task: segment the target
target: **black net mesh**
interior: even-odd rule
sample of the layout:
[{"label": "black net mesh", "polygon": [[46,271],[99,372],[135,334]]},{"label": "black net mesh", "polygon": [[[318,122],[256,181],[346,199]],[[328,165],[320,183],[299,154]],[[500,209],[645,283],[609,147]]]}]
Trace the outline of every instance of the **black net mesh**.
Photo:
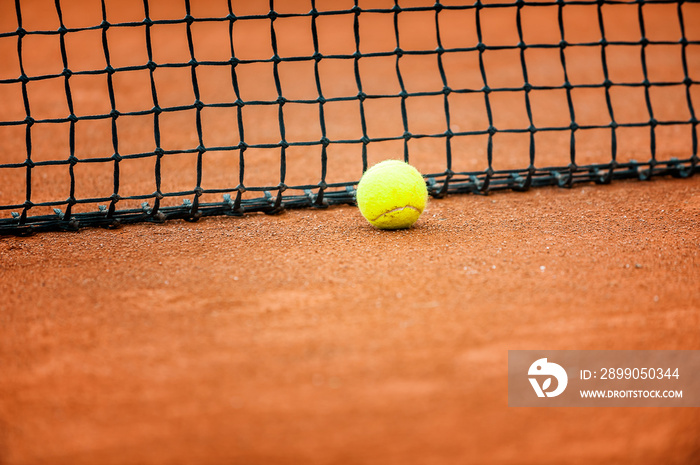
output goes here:
[{"label": "black net mesh", "polygon": [[[686,177],[698,171],[697,103],[700,54],[700,9],[697,1],[567,1],[458,4],[450,1],[330,2],[198,2],[194,0],[119,2],[104,0],[73,2],[71,7],[97,11],[87,24],[69,24],[66,1],[55,0],[46,5],[17,0],[4,2],[0,34],[1,72],[0,151],[0,233],[17,233],[173,219],[195,220],[203,216],[277,212],[287,208],[317,207],[354,202],[354,188],[365,168],[384,158],[402,158],[423,171],[431,196],[552,185],[568,187],[581,182],[605,183],[622,178],[648,179],[659,174]],[[167,2],[172,13],[156,13]]]}]

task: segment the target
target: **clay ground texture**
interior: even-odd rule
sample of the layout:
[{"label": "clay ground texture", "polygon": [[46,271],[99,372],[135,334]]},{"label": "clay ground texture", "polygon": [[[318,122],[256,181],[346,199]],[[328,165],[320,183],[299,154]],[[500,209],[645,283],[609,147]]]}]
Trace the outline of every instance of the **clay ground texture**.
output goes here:
[{"label": "clay ground texture", "polygon": [[693,463],[697,460],[700,413],[694,408],[508,408],[507,403],[507,353],[516,349],[697,349],[700,344],[699,246],[700,180],[621,182],[610,186],[497,194],[488,197],[458,196],[432,201],[414,229],[394,232],[375,231],[353,207],[338,207],[323,211],[291,211],[279,216],[209,219],[196,223],[130,226],[116,231],[97,230],[6,239],[0,242],[2,309],[0,403],[3,463],[487,463]]}]

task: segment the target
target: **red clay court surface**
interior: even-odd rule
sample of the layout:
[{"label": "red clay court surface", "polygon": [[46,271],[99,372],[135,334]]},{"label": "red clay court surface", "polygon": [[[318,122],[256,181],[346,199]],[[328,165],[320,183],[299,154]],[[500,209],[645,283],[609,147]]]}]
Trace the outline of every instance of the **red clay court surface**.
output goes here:
[{"label": "red clay court surface", "polygon": [[[507,350],[526,349],[617,350],[699,350],[700,342],[700,177],[685,179],[660,178],[595,185],[433,198],[413,229],[377,232],[351,206],[287,211],[278,216],[256,215],[133,225],[114,230],[97,229],[0,238],[0,464],[463,464],[700,463],[700,408],[508,408]],[[110,127],[81,121],[75,126],[78,159],[112,155]],[[111,194],[113,165],[87,164],[76,165],[79,198]],[[73,79],[76,113],[99,114],[109,110],[103,81]],[[152,159],[122,161],[122,194],[133,195],[154,191]],[[63,157],[68,147],[66,125],[38,125],[33,153],[37,160]],[[118,119],[124,153],[153,150],[152,120]],[[33,193],[38,201],[67,197],[67,166],[36,171]],[[48,118],[65,116],[65,104],[49,97],[63,94],[63,80],[30,86],[34,112]],[[262,151],[249,157],[245,180],[251,185],[277,185],[278,151]],[[527,166],[527,139],[496,135],[494,163],[496,169]],[[329,182],[360,178],[357,147],[333,147],[329,157]],[[196,145],[191,114],[174,114],[163,130],[163,145],[173,149]],[[192,189],[193,157],[175,156],[164,162],[164,190]],[[204,187],[228,185],[237,179],[236,164],[223,155],[206,153]],[[689,157],[689,128],[659,129],[658,158]],[[246,106],[248,138],[259,143],[280,141],[277,120]],[[289,185],[318,181],[319,154],[298,152],[289,156]],[[619,161],[649,159],[649,129],[621,131]],[[411,144],[411,160],[425,173],[444,168],[444,141]],[[130,111],[153,105],[137,75],[116,84],[118,104]],[[484,169],[484,138],[466,139],[455,145],[456,170]],[[554,126],[569,118],[557,92],[533,97],[535,116]],[[234,116],[223,112],[208,119],[206,139],[213,145],[236,144]],[[581,163],[609,162],[609,134],[579,135]],[[63,69],[49,42],[28,49],[25,65],[38,75]],[[541,138],[537,156],[541,164],[567,165],[568,134]],[[412,131],[443,131],[442,106],[416,98],[426,111],[411,113]],[[101,48],[91,49],[100,34],[68,48],[72,67],[99,70]],[[26,28],[55,29],[53,2],[24,2]],[[112,56],[124,66],[145,60],[139,33],[123,33]],[[100,24],[99,2],[63,2],[67,19],[79,26]],[[357,92],[343,65],[327,65],[322,76],[329,96]],[[355,47],[342,19],[320,28],[324,44],[340,54]],[[688,118],[684,95],[667,90],[653,95],[660,117]],[[403,131],[392,103],[373,108],[372,136]],[[193,101],[177,75],[164,72],[159,83],[165,106]],[[0,163],[23,162],[26,154],[23,127],[19,138],[8,129],[0,141]],[[356,108],[338,108],[328,128],[337,139],[357,135]],[[363,70],[376,92],[392,92],[394,58]],[[455,100],[453,122],[466,130],[484,125],[483,108]],[[24,201],[24,177],[0,172],[0,199],[3,205]],[[182,60],[181,28],[163,29],[158,60]],[[585,91],[576,100],[580,117],[593,123],[606,117],[598,93]],[[500,127],[521,126],[524,118],[512,101],[495,99],[494,113]],[[426,63],[406,61],[405,76],[415,90],[435,84]],[[24,119],[24,109],[14,90],[2,86],[1,120]],[[141,2],[106,2],[115,21],[143,20]],[[289,129],[299,141],[319,137],[302,110],[288,114]],[[634,118],[647,110],[642,97],[615,95],[619,119]],[[656,79],[675,79],[676,57],[668,49],[654,55]],[[369,162],[401,157],[402,142],[369,144]],[[598,79],[597,61],[570,59],[570,70],[581,82]],[[16,40],[8,46],[0,41],[1,78],[15,77]],[[638,79],[638,56],[616,58],[615,80]],[[561,79],[547,56],[534,55],[533,80]],[[202,74],[203,100],[231,97],[217,94],[228,77]],[[254,73],[241,81],[244,91],[267,98],[271,83]],[[510,85],[508,54],[489,63],[498,85]],[[287,78],[285,90],[299,96],[316,92],[312,80]],[[269,29],[262,29],[260,42],[241,44],[241,54],[267,55]],[[623,15],[611,14],[611,35],[638,37]],[[215,53],[216,28],[194,35],[201,53]],[[454,17],[445,41],[472,41],[471,32],[455,26],[465,19]],[[544,19],[534,20],[530,40],[549,40],[553,27]],[[2,31],[15,30],[14,3],[0,4]],[[154,14],[182,18],[180,3],[153,3]],[[581,9],[580,21],[568,20],[573,40],[585,40],[588,27]],[[309,53],[301,32],[285,43],[290,55]],[[672,22],[650,20],[658,37],[676,37]],[[362,36],[366,47],[381,46],[384,28],[376,27]],[[194,2],[200,15],[220,15],[220,2]],[[471,79],[474,69],[466,62],[454,62],[454,79]],[[689,48],[691,73],[698,79],[700,50]],[[237,8],[267,12],[268,2],[241,2]],[[506,15],[489,18],[491,31],[512,20]],[[700,10],[691,4],[686,11],[687,22],[699,17]],[[512,41],[512,27],[490,40]],[[286,8],[306,8],[306,2],[280,2]],[[695,27],[687,36],[695,41],[700,35]]]},{"label": "red clay court surface", "polygon": [[84,230],[77,234],[52,233],[0,241],[2,313],[0,400],[3,463],[504,463],[697,463],[700,414],[697,408],[508,408],[507,403],[507,351],[517,349],[697,349],[700,343],[699,239],[700,179],[621,183],[565,190],[547,188],[520,194],[506,193],[485,197],[459,196],[433,201],[416,227],[402,232],[377,232],[352,207],[340,207],[322,211],[291,211],[279,216],[254,216],[126,227],[116,231]]}]

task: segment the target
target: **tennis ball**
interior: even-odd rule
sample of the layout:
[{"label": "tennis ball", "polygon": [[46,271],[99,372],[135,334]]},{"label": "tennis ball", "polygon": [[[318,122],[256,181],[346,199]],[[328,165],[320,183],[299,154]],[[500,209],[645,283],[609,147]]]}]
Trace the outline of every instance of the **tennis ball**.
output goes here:
[{"label": "tennis ball", "polygon": [[404,162],[396,160],[385,160],[373,166],[364,173],[358,185],[356,196],[357,203],[361,213],[372,225],[379,229],[400,229],[407,228],[416,222],[426,206],[428,194],[425,181],[420,173],[412,166]]}]

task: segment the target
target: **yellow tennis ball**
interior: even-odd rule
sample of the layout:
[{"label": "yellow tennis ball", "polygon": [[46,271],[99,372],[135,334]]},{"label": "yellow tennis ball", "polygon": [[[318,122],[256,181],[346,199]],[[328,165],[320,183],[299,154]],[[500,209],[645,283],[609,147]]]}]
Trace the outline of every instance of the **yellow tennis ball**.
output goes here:
[{"label": "yellow tennis ball", "polygon": [[420,173],[412,166],[404,162],[396,160],[386,160],[373,166],[364,173],[358,185],[356,196],[357,203],[361,213],[372,225],[380,229],[399,229],[408,228],[416,222],[426,206],[428,194],[425,181]]}]

